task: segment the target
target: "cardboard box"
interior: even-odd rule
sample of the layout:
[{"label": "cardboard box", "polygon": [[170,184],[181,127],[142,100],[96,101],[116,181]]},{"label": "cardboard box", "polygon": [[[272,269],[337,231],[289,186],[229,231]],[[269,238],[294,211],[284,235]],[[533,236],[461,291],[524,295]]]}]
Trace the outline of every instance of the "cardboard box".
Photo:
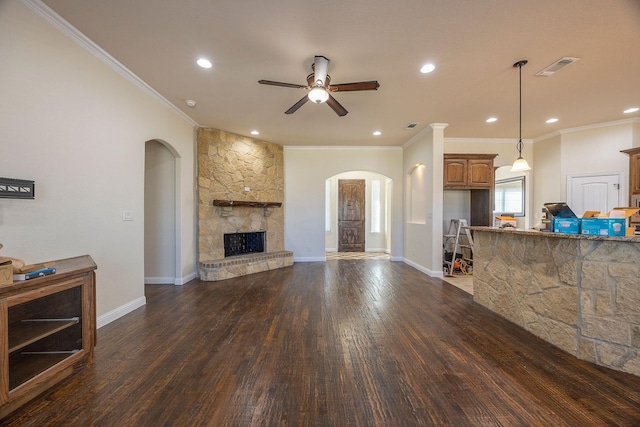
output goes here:
[{"label": "cardboard box", "polygon": [[555,218],[554,221],[553,231],[556,233],[571,234],[579,234],[581,227],[581,218]]},{"label": "cardboard box", "polygon": [[630,218],[635,217],[640,209],[632,207],[617,207],[610,213],[610,217],[616,216],[620,216],[625,218],[625,237],[636,237],[635,232],[635,227],[629,225]]},{"label": "cardboard box", "polygon": [[506,216],[497,216],[494,220],[494,227],[499,228],[511,228],[515,229],[517,225],[516,219],[514,217]]},{"label": "cardboard box", "polygon": [[637,213],[640,209],[629,207],[617,207],[608,213],[599,215],[599,218],[583,218],[582,223],[582,229],[581,234],[586,235],[615,236],[620,236],[635,237],[635,231],[634,227],[627,227],[628,218]]},{"label": "cardboard box", "polygon": [[11,261],[6,261],[0,265],[0,286],[7,285],[11,285],[13,282],[13,266]]},{"label": "cardboard box", "polygon": [[626,236],[626,218],[583,218],[581,226],[581,234],[586,235],[613,236]]}]

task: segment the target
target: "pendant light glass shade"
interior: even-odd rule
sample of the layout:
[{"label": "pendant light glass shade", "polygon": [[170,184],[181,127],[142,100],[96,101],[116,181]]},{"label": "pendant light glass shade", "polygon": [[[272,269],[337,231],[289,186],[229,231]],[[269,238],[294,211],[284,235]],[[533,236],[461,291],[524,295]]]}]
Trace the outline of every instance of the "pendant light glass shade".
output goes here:
[{"label": "pendant light glass shade", "polygon": [[519,70],[519,140],[517,144],[518,156],[513,165],[510,172],[518,172],[527,171],[531,169],[528,163],[522,156],[522,150],[523,146],[522,137],[522,71],[521,73],[522,66],[526,65],[529,62],[526,60],[522,60],[515,63],[512,67],[517,67]]},{"label": "pendant light glass shade", "polygon": [[511,172],[518,172],[527,171],[531,169],[531,168],[525,158],[519,156],[513,164],[512,169],[511,167]]},{"label": "pendant light glass shade", "polygon": [[308,96],[309,100],[310,100],[315,103],[323,103],[327,101],[329,97],[329,93],[322,87],[315,87],[309,91]]}]

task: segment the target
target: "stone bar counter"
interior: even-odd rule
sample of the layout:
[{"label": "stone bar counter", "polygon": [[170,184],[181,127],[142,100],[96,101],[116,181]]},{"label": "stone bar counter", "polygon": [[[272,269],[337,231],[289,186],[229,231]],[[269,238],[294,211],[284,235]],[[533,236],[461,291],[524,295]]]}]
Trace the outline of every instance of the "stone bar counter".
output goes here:
[{"label": "stone bar counter", "polygon": [[548,342],[583,360],[640,376],[640,238],[575,235],[485,227],[470,227],[474,234],[474,267],[473,276],[474,300]]}]

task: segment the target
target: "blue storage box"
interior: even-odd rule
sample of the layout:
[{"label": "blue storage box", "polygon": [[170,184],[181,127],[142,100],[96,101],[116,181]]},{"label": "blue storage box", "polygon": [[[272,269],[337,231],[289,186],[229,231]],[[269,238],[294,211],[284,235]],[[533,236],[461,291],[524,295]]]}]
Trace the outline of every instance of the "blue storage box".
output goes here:
[{"label": "blue storage box", "polygon": [[554,218],[554,225],[553,230],[555,233],[572,234],[580,234],[581,219],[573,217],[571,218]]},{"label": "blue storage box", "polygon": [[586,235],[615,236],[626,236],[626,218],[582,218],[581,234]]}]

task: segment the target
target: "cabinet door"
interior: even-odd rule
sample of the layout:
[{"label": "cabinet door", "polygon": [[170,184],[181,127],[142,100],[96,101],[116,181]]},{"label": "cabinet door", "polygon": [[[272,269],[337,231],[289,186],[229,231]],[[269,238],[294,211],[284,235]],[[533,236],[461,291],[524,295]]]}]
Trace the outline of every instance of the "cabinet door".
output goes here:
[{"label": "cabinet door", "polygon": [[476,160],[470,159],[468,162],[468,170],[469,186],[474,187],[491,188],[493,184],[493,176],[494,172],[493,167],[493,162],[489,160]]},{"label": "cabinet door", "polygon": [[467,159],[444,159],[444,174],[443,187],[463,187],[467,186]]},{"label": "cabinet door", "polygon": [[640,193],[640,154],[637,154],[630,156],[630,168],[629,172],[630,176],[630,190],[631,194],[636,194]]}]

